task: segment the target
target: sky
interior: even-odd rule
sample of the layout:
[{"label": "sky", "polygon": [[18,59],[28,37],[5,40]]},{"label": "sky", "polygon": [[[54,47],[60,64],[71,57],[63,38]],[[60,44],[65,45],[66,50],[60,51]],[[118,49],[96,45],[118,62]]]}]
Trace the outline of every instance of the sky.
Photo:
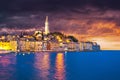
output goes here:
[{"label": "sky", "polygon": [[19,32],[23,31],[30,32],[44,28],[45,16],[49,16],[49,23],[50,31],[59,31],[67,35],[73,35],[78,39],[81,41],[91,41],[96,42],[102,46],[100,47],[104,50],[120,50],[120,8],[119,3],[120,5],[120,0],[4,0],[0,0],[0,33],[6,32],[7,33],[12,33]]}]

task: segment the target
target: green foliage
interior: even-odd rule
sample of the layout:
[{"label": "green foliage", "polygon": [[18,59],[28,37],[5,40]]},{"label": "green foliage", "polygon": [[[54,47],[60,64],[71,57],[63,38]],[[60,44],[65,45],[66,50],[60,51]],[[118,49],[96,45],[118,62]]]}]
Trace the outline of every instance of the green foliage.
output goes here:
[{"label": "green foliage", "polygon": [[48,36],[52,35],[52,37],[53,35],[55,39],[58,35],[62,40],[69,39],[74,42],[78,42],[78,38],[77,40],[74,36],[69,35],[71,36],[67,36],[63,34],[60,32],[52,32],[54,33],[49,33]]},{"label": "green foliage", "polygon": [[74,42],[78,42],[78,39],[73,36],[72,37],[71,35],[67,37],[72,40]]},{"label": "green foliage", "polygon": [[62,37],[64,37],[64,35],[62,33],[58,32],[55,32],[47,34],[49,35],[58,36],[58,35]]}]

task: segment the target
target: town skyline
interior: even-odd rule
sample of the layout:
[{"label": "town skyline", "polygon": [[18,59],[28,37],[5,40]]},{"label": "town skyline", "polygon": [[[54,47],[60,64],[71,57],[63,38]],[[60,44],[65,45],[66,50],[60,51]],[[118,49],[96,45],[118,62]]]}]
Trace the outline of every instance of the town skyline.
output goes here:
[{"label": "town skyline", "polygon": [[102,49],[115,50],[120,50],[120,22],[119,24],[120,18],[120,13],[119,0],[113,0],[115,1],[109,0],[100,0],[102,1],[94,0],[89,0],[85,1],[81,0],[68,0],[70,1],[64,0],[66,1],[60,0],[51,0],[53,1],[47,0],[25,0],[17,1],[19,0],[14,0],[10,2],[6,0],[7,1],[0,1],[0,32],[13,32],[22,31],[31,32],[39,29],[44,27],[45,16],[49,15],[49,22],[50,30],[54,32],[61,32],[67,35],[72,35],[78,38],[79,40],[84,41],[95,41],[99,44],[101,45]]}]

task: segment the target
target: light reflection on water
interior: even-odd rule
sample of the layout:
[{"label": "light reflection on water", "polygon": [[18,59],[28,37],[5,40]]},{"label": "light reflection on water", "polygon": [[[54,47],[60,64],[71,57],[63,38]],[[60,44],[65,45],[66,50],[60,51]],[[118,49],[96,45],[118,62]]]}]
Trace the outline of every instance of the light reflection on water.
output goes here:
[{"label": "light reflection on water", "polygon": [[37,54],[36,55],[35,60],[35,64],[34,65],[36,69],[39,69],[37,70],[41,72],[37,72],[40,74],[36,74],[41,77],[42,80],[48,80],[48,77],[50,73],[49,74],[50,66],[50,61],[49,56],[51,55],[44,53],[45,54],[39,53]]},{"label": "light reflection on water", "polygon": [[40,52],[42,53],[25,53],[5,54],[1,55],[0,60],[0,80],[12,80],[10,79],[15,80],[65,80],[66,78],[65,64],[64,57],[65,59],[65,54],[63,53],[54,53],[56,52],[51,53],[43,52],[45,53]]},{"label": "light reflection on water", "polygon": [[103,51],[99,52],[77,52],[59,53],[54,52],[50,53],[46,52],[32,53],[21,53],[13,54],[15,53],[4,54],[0,54],[0,80],[120,80],[120,75],[119,77],[120,71],[120,51]]},{"label": "light reflection on water", "polygon": [[[43,53],[45,54],[41,53],[37,53],[35,57],[35,64],[34,65],[36,69],[39,69],[37,70],[41,72],[37,72],[40,73],[36,75],[39,76],[41,76],[39,77],[43,80],[55,79],[56,80],[65,80],[65,76],[64,61],[64,53],[56,53],[58,54],[54,53],[53,54],[49,53]],[[52,58],[53,58],[53,60],[49,59]]]},{"label": "light reflection on water", "polygon": [[13,79],[13,75],[15,72],[14,73],[15,69],[15,66],[14,66],[16,63],[16,57],[13,56],[15,55],[11,55],[7,54],[9,55],[2,55],[0,58],[0,80],[6,80]]},{"label": "light reflection on water", "polygon": [[58,53],[56,57],[56,58],[55,62],[56,60],[55,65],[56,63],[55,68],[56,69],[55,72],[56,70],[55,77],[56,79],[59,80],[64,80],[65,78],[65,71],[64,58],[64,54],[62,53]]}]

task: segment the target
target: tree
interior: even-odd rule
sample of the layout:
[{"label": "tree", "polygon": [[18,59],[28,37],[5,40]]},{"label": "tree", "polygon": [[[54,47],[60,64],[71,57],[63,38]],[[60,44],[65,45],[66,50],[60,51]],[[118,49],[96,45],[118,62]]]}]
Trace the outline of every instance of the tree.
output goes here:
[{"label": "tree", "polygon": [[78,39],[73,36],[72,37],[71,35],[67,37],[72,40],[74,42],[78,42]]},{"label": "tree", "polygon": [[54,33],[49,33],[48,36],[50,36],[50,35],[54,36],[54,37],[57,41],[58,36],[60,38],[58,39],[64,40],[68,38],[69,39],[74,42],[78,42],[77,38],[74,38],[76,37],[69,35],[71,36],[67,36],[63,34],[60,32],[52,32]]}]

